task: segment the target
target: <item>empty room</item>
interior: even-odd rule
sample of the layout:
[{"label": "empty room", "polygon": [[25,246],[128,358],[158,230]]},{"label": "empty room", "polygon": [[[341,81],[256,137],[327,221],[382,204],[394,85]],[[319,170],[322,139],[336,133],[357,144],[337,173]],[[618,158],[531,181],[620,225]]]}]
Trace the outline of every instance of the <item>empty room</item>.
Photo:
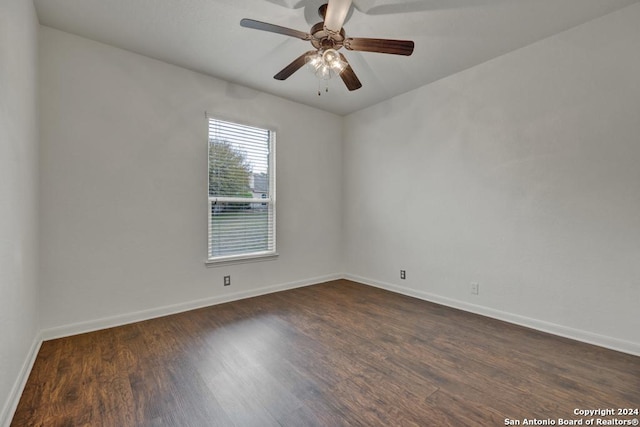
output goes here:
[{"label": "empty room", "polygon": [[640,0],[0,0],[0,426],[394,426],[639,425],[640,405]]}]

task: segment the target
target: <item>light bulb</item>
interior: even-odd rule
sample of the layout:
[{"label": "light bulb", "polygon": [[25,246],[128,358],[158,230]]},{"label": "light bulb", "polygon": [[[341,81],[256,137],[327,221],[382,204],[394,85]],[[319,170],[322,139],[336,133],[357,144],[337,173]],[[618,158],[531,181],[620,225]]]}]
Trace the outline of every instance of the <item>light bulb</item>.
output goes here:
[{"label": "light bulb", "polygon": [[336,50],[332,49],[327,49],[322,55],[322,59],[325,65],[329,67],[337,74],[339,74],[346,68],[347,64],[346,62],[342,60],[340,54]]},{"label": "light bulb", "polygon": [[338,60],[331,65],[331,68],[338,74],[342,73],[346,67],[347,65],[347,63],[341,60]]},{"label": "light bulb", "polygon": [[312,71],[315,72],[320,68],[323,64],[322,56],[318,53],[310,55],[309,54],[306,58],[307,64]]},{"label": "light bulb", "polygon": [[318,78],[324,80],[329,80],[331,77],[331,68],[326,65],[327,64],[322,64],[317,68],[316,73],[315,73]]},{"label": "light bulb", "polygon": [[336,50],[334,49],[328,49],[322,54],[322,58],[325,63],[326,64],[332,67],[334,63],[339,62],[341,61],[340,56]]}]

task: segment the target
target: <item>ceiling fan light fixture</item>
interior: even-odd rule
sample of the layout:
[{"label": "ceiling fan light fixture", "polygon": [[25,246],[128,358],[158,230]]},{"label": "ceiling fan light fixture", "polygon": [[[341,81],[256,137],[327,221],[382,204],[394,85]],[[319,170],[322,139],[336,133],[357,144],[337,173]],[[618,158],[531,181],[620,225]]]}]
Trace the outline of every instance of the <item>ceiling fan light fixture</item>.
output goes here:
[{"label": "ceiling fan light fixture", "polygon": [[315,52],[315,53],[311,54],[306,57],[306,62],[310,70],[315,73],[322,65],[323,67],[323,61],[322,56],[319,51]]},{"label": "ceiling fan light fixture", "polygon": [[328,49],[324,50],[319,50],[314,54],[310,55],[306,58],[307,64],[311,70],[320,80],[328,80],[336,75],[340,75],[348,65],[345,61],[342,60],[339,53],[334,49]]},{"label": "ceiling fan light fixture", "polygon": [[332,69],[336,74],[340,74],[347,66],[346,62],[341,59],[340,54],[336,50],[331,48],[324,51],[322,57],[324,64]]},{"label": "ceiling fan light fixture", "polygon": [[322,64],[316,71],[315,73],[316,77],[322,80],[328,80],[332,78],[332,69],[324,64]]},{"label": "ceiling fan light fixture", "polygon": [[347,69],[347,63],[342,60],[339,53],[334,49],[326,49],[322,55],[322,59],[324,59],[324,63],[328,65],[337,75],[343,72],[346,67]]},{"label": "ceiling fan light fixture", "polygon": [[338,53],[335,49],[331,48],[325,50],[322,54],[322,58],[325,63],[330,65],[331,64],[335,63],[336,61],[340,61],[340,57]]}]

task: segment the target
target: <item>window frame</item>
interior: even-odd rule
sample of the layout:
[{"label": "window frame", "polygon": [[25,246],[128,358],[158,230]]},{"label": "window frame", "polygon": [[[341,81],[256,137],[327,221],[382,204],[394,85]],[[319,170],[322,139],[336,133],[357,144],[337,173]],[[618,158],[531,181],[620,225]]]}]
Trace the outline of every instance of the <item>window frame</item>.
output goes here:
[{"label": "window frame", "polygon": [[[229,264],[272,260],[278,258],[277,245],[276,220],[277,216],[276,189],[276,130],[272,128],[220,117],[205,113],[207,128],[207,253],[205,264],[210,267]],[[268,188],[268,195],[266,203],[264,198],[249,198],[210,196],[209,191],[210,182],[209,175],[211,167],[209,153],[211,142],[211,121],[216,121],[255,128],[268,132]],[[250,252],[212,257],[210,249],[213,235],[211,227],[211,220],[212,202],[228,202],[269,204],[271,208],[266,210],[269,214],[268,225],[272,240],[272,249],[258,252]]]}]

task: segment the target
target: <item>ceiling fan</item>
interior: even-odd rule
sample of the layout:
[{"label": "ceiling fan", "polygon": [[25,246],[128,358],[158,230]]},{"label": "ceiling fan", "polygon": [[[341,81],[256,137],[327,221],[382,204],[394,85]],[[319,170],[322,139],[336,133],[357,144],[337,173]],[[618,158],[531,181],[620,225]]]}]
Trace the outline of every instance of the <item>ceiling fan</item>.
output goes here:
[{"label": "ceiling fan", "polygon": [[346,86],[351,91],[356,90],[362,87],[361,83],[344,55],[338,52],[342,47],[352,51],[374,52],[409,56],[413,53],[414,41],[370,38],[356,38],[346,37],[343,25],[351,4],[352,0],[329,0],[327,4],[322,5],[318,11],[323,21],[312,26],[309,33],[246,18],[240,21],[240,25],[244,27],[286,35],[310,42],[314,49],[304,53],[276,74],[274,78],[278,80],[285,80],[307,63],[315,70],[317,76],[322,79],[327,80],[334,75],[339,75]]}]

